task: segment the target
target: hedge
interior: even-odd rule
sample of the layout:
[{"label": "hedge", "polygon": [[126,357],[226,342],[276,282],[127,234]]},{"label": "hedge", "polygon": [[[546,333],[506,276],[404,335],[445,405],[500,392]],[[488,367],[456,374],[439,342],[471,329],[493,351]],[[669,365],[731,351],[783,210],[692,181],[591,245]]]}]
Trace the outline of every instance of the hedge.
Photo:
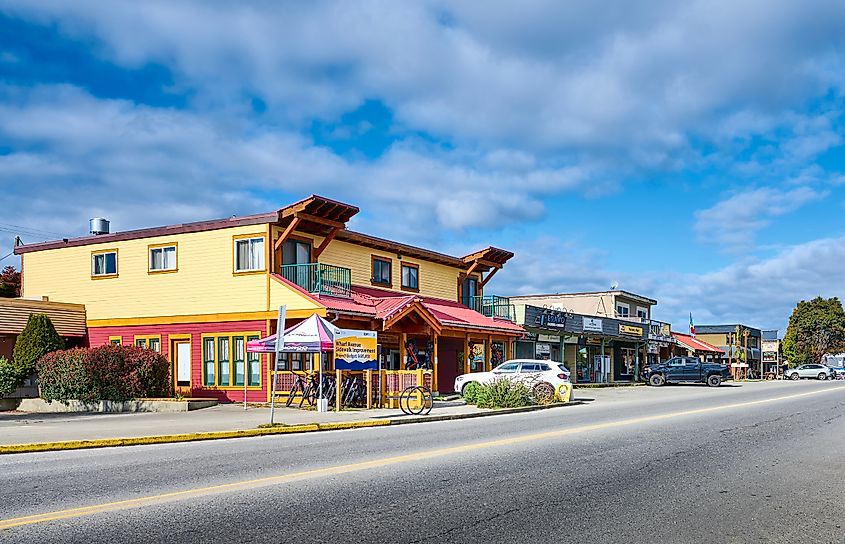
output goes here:
[{"label": "hedge", "polygon": [[30,314],[27,323],[15,343],[13,351],[13,358],[9,362],[11,369],[4,367],[1,371],[5,380],[9,380],[8,376],[14,376],[16,380],[15,388],[35,372],[37,361],[46,354],[54,351],[64,349],[65,345],[63,340],[58,334],[49,317],[44,314]]},{"label": "hedge", "polygon": [[17,370],[13,364],[7,358],[0,358],[0,398],[10,394],[16,390],[20,380]]},{"label": "hedge", "polygon": [[162,397],[170,395],[170,365],[164,357],[155,351],[131,346],[109,346],[90,348],[77,348],[47,354],[38,361],[37,369],[41,395],[45,400],[65,401],[74,399],[89,402],[104,400],[121,401],[139,398]]}]

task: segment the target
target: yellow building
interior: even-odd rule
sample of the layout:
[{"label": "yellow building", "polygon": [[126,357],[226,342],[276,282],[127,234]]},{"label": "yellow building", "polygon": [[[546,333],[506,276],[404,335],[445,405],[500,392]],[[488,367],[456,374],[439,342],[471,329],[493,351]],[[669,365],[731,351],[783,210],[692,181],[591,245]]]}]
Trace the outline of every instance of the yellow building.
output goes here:
[{"label": "yellow building", "polygon": [[[346,224],[359,208],[318,196],[313,196],[269,213],[91,236],[20,246],[14,251],[22,258],[22,297],[85,304],[90,345],[113,343],[132,344],[159,350],[173,362],[174,388],[184,394],[199,394],[234,401],[242,401],[245,381],[248,400],[263,401],[269,397],[267,364],[245,350],[246,341],[275,332],[276,308],[287,306],[287,327],[316,312],[340,326],[378,331],[385,368],[403,368],[416,358],[436,367],[435,384],[450,391],[455,373],[485,369],[509,352],[512,339],[521,335],[523,330],[507,319],[497,319],[498,311],[484,302],[483,289],[488,280],[512,257],[512,253],[492,247],[460,258],[347,230]],[[292,370],[303,369],[303,362],[292,355],[281,364]]]}]

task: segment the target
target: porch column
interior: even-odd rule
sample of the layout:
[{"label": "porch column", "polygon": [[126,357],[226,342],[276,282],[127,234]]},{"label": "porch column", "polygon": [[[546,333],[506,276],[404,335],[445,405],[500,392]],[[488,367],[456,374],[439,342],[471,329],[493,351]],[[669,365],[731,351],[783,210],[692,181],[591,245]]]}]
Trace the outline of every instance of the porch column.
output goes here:
[{"label": "porch column", "polygon": [[401,361],[400,370],[404,370],[407,369],[408,358],[407,357],[407,334],[402,331],[400,340],[401,344],[400,349],[402,354]]},{"label": "porch column", "polygon": [[469,336],[467,332],[464,339],[464,353],[463,362],[464,374],[468,374],[470,370],[469,361]]},{"label": "porch column", "polygon": [[492,336],[488,335],[486,339],[485,354],[485,359],[484,368],[486,372],[492,370],[492,361],[491,363],[492,355]]},{"label": "porch column", "polygon": [[506,351],[505,360],[509,360],[513,359],[513,352],[514,344],[515,340],[512,338],[506,338],[506,348],[505,346]]},{"label": "porch column", "polygon": [[438,344],[439,338],[437,333],[433,333],[433,346],[432,355],[433,359],[432,364],[433,375],[432,376],[432,391],[439,391],[438,386]]}]

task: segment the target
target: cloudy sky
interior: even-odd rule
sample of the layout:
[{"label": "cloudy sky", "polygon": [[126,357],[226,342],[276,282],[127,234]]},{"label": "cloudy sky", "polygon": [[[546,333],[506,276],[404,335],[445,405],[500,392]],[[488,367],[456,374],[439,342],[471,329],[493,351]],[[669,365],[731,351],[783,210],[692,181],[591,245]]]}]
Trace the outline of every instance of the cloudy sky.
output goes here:
[{"label": "cloudy sky", "polygon": [[841,0],[637,2],[486,1],[228,2],[0,1],[0,258],[10,251],[15,233],[28,242],[86,233],[88,217],[106,216],[117,230],[268,211],[314,192],[355,204],[363,210],[351,225],[358,230],[459,255],[493,243],[518,254],[487,288],[501,294],[607,289],[611,284],[658,299],[655,315],[684,329],[691,311],[697,323],[734,322],[782,330],[795,301],[817,295],[841,295],[845,274],[845,102],[845,5]]}]

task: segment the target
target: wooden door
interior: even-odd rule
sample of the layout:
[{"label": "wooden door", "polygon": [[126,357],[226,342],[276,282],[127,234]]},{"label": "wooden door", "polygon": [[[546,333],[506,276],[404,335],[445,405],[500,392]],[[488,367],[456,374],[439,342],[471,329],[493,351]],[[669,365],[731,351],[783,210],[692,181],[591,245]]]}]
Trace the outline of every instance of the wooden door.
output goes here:
[{"label": "wooden door", "polygon": [[191,343],[187,340],[173,340],[171,352],[173,354],[172,361],[172,374],[174,378],[174,390],[175,394],[185,396],[190,396],[192,391],[191,376]]}]

